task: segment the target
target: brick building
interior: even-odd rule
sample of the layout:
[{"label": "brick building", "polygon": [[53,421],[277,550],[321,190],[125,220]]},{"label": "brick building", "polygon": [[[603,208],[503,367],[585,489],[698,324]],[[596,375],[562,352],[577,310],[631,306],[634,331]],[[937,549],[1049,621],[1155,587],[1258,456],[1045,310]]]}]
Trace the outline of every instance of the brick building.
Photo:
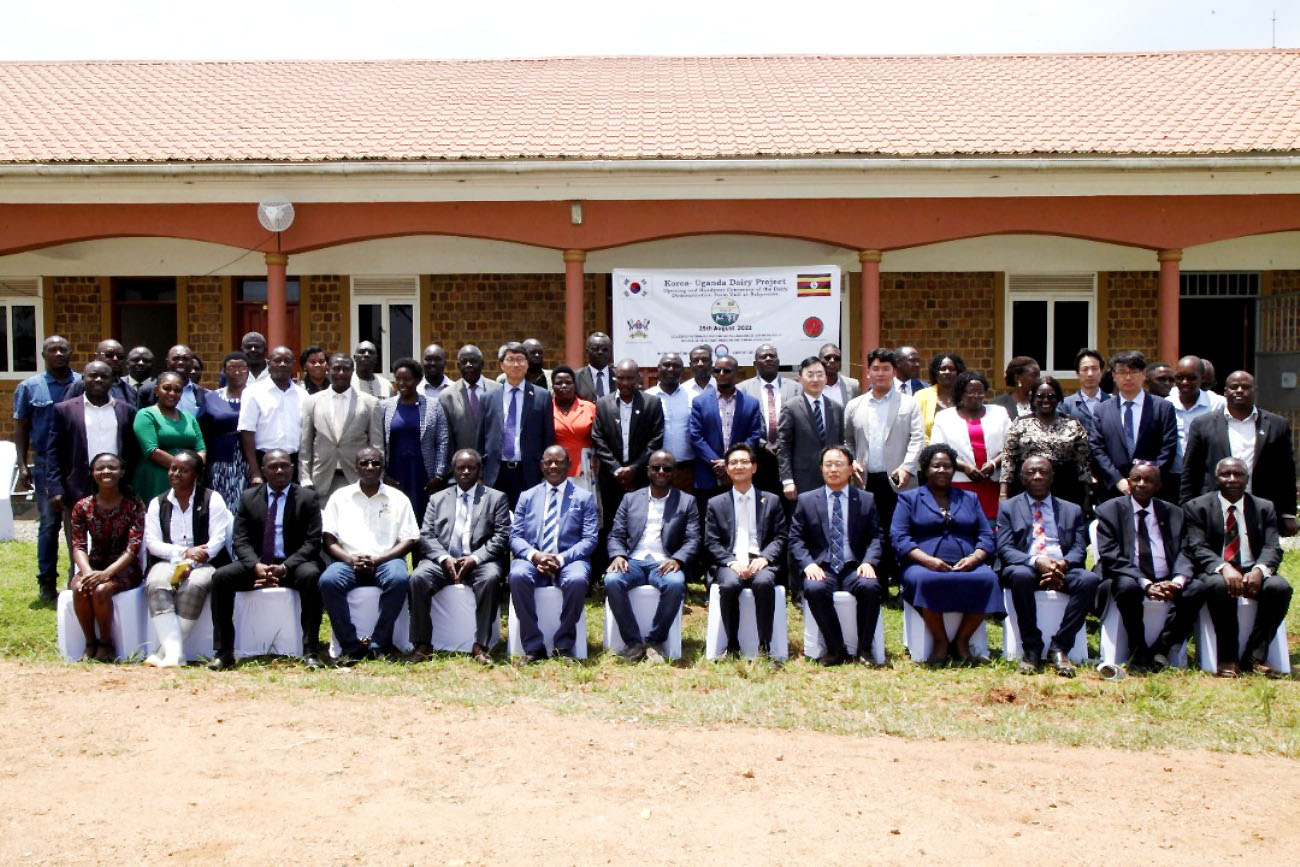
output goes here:
[{"label": "brick building", "polygon": [[[910,342],[927,355],[952,349],[997,378],[1008,357],[1024,351],[1065,375],[1076,347],[1133,348],[1170,360],[1186,351],[1210,356],[1222,374],[1241,365],[1261,371],[1261,402],[1295,416],[1300,317],[1300,52],[1268,51],[972,57],[606,58],[491,62],[0,63],[0,406],[35,365],[40,339],[57,332],[71,339],[78,368],[102,335],[164,349],[182,339],[212,364],[249,328],[280,330],[289,345],[340,348],[382,333],[387,362],[434,339],[450,347],[473,341],[490,353],[506,339],[539,336],[552,360],[580,361],[583,334],[608,323],[612,269],[836,263],[847,276],[840,340],[857,376],[866,347]],[[258,225],[255,203],[274,197],[294,203],[297,218],[278,238]]]}]

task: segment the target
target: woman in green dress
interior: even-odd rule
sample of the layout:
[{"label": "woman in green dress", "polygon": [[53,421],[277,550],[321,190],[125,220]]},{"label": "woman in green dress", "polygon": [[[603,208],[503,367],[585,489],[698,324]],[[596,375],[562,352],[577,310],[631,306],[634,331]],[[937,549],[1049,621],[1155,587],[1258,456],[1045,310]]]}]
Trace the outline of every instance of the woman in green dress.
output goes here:
[{"label": "woman in green dress", "polygon": [[157,403],[136,413],[133,426],[141,451],[142,459],[138,464],[135,476],[135,493],[144,503],[169,489],[168,472],[174,454],[181,449],[192,449],[205,458],[206,448],[197,418],[178,409],[184,383],[179,375],[169,370],[159,375],[156,386]]}]

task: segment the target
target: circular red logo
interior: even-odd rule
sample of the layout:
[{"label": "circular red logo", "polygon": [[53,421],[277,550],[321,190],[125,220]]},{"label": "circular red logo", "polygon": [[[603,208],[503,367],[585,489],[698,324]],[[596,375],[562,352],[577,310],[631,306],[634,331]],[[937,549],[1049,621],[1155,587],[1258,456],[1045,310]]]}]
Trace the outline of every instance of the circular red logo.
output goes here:
[{"label": "circular red logo", "polygon": [[810,338],[814,338],[818,337],[823,333],[824,325],[823,321],[817,317],[809,317],[804,322],[802,327],[804,335]]},{"label": "circular red logo", "polygon": [[629,289],[632,294],[639,294],[641,291],[641,284],[638,282],[633,282],[629,285]]}]

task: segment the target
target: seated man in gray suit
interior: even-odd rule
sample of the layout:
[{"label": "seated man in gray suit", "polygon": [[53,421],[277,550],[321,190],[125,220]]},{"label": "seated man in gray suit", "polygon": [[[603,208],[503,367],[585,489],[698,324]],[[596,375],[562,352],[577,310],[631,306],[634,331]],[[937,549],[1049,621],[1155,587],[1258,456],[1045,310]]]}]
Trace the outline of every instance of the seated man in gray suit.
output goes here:
[{"label": "seated man in gray suit", "polygon": [[414,646],[413,657],[420,661],[432,655],[432,630],[430,606],[434,594],[450,584],[471,584],[475,595],[476,611],[476,634],[472,652],[473,660],[484,665],[491,665],[488,654],[493,634],[499,632],[499,611],[502,579],[506,568],[511,518],[505,495],[480,483],[482,458],[474,449],[462,449],[453,455],[452,472],[456,484],[433,495],[430,499],[423,519],[419,544],[420,562],[410,576],[410,638]]},{"label": "seated man in gray suit", "polygon": [[378,404],[377,398],[353,388],[354,360],[346,353],[335,353],[328,358],[329,388],[309,396],[303,405],[301,427],[301,438],[298,451],[299,478],[303,486],[315,488],[319,497],[325,501],[337,490],[357,481],[356,457],[359,450],[368,445],[380,445],[372,442],[370,436],[371,420]]},{"label": "seated man in gray suit", "polygon": [[[626,495],[621,501],[614,517],[608,544],[610,563],[605,578],[607,599],[626,647],[620,655],[629,663],[647,659],[652,662],[664,662],[664,643],[684,597],[686,576],[684,569],[694,556],[701,542],[698,511],[694,499],[672,486],[676,465],[673,455],[665,450],[657,450],[650,455],[648,462],[649,486]],[[659,603],[649,632],[642,636],[627,595],[631,589],[647,584],[660,590]]]}]

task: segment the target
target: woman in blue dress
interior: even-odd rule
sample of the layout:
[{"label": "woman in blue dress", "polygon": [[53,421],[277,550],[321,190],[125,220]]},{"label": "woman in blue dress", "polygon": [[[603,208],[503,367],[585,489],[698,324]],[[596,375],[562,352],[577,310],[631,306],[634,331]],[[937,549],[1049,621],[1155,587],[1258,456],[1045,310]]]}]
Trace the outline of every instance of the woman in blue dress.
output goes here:
[{"label": "woman in blue dress", "polygon": [[[947,444],[933,444],[921,451],[918,472],[919,487],[900,493],[889,533],[902,570],[902,598],[919,611],[933,640],[934,650],[927,663],[943,663],[950,655],[963,662],[988,662],[987,658],[973,658],[968,642],[988,614],[1005,614],[997,576],[991,566],[995,550],[993,536],[977,495],[951,486],[958,456]],[[961,612],[963,617],[950,643],[944,624],[944,612]]]},{"label": "woman in blue dress", "polygon": [[404,493],[410,501],[418,520],[422,522],[430,493],[441,488],[449,471],[449,428],[446,417],[437,401],[428,400],[418,389],[423,373],[420,363],[410,358],[403,358],[393,365],[397,394],[380,402],[378,411],[372,417],[371,441],[384,449],[387,480]]},{"label": "woman in blue dress", "polygon": [[247,356],[243,352],[235,351],[224,356],[221,369],[226,383],[222,388],[205,392],[202,413],[199,420],[207,450],[207,487],[220,495],[232,513],[238,513],[240,497],[248,483],[249,470],[243,454],[238,426],[242,397],[250,373]]}]

